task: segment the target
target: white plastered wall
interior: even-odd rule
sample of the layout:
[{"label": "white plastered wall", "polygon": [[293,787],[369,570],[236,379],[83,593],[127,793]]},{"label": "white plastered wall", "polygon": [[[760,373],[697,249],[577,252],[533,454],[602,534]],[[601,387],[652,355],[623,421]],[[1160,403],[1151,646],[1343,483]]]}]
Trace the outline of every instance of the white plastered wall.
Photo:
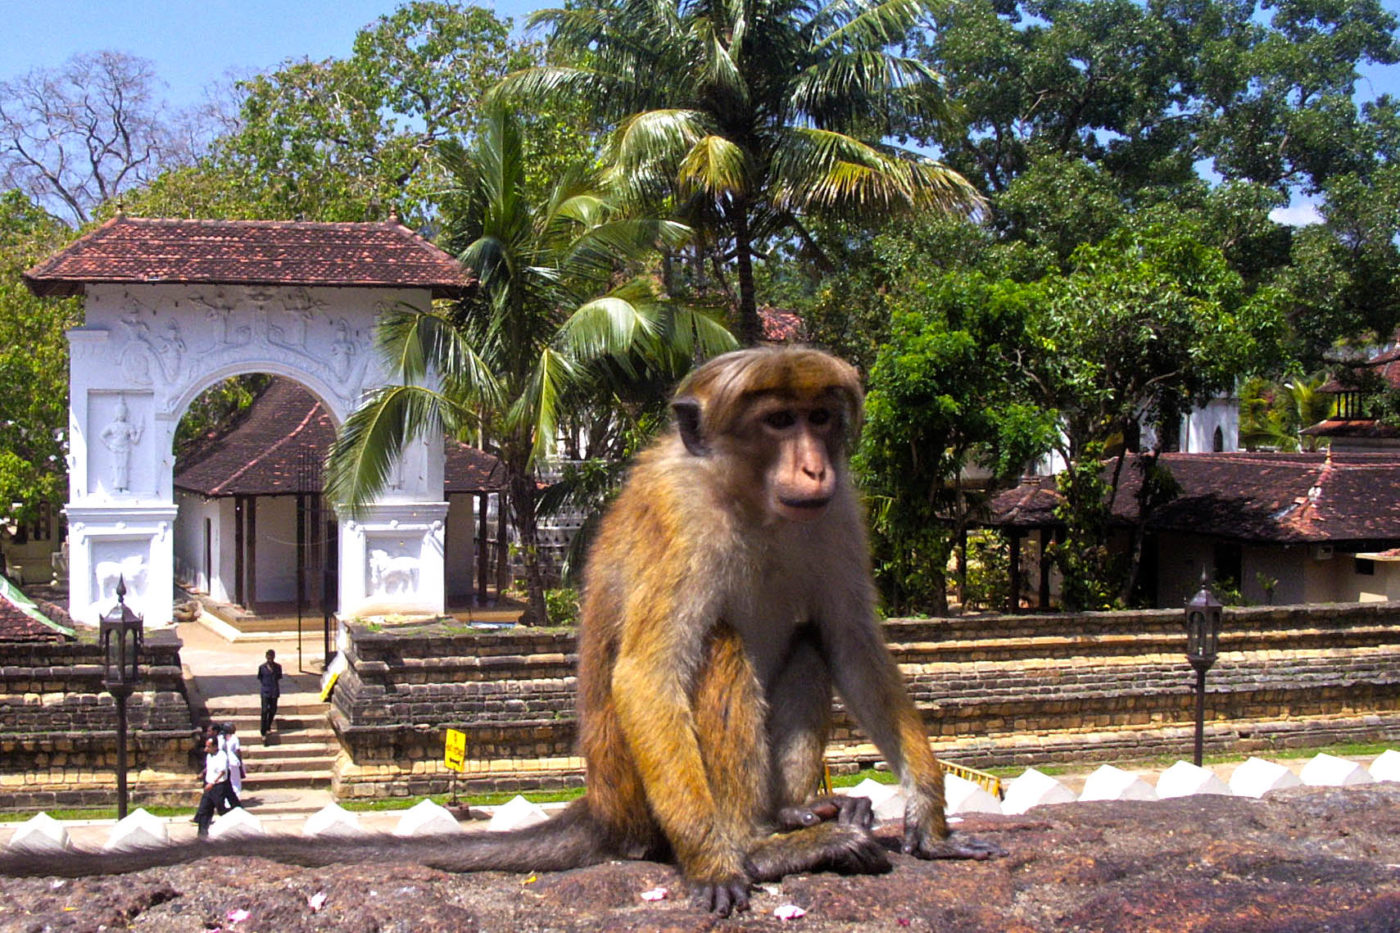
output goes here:
[{"label": "white plastered wall", "polygon": [[[387,376],[371,344],[375,322],[381,310],[401,303],[426,309],[431,299],[425,290],[89,284],[83,326],[70,330],[70,494],[67,509],[70,537],[70,610],[76,620],[93,624],[112,607],[117,579],[126,581],[128,603],[153,629],[171,624],[177,506],[173,488],[173,435],[180,417],[199,393],[229,376],[263,371],[293,378],[319,396],[338,425]],[[383,495],[354,520],[341,520],[340,606],[342,614],[363,614],[372,603],[393,612],[442,612],[442,536],[447,507],[443,494],[441,438],[412,442]],[[371,574],[368,560],[375,549],[395,558]],[[231,548],[215,545],[217,565],[232,564]],[[187,533],[202,543],[202,527]],[[394,584],[370,589],[371,579]]]}]

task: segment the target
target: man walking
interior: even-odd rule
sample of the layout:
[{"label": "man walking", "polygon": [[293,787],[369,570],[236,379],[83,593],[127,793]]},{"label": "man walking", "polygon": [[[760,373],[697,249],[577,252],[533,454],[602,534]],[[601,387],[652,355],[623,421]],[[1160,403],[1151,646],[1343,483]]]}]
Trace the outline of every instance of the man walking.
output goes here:
[{"label": "man walking", "polygon": [[260,684],[261,706],[261,733],[264,737],[273,730],[280,692],[280,681],[282,677],[282,666],[275,661],[275,651],[269,649],[266,653],[266,660],[259,668],[257,674]]},{"label": "man walking", "polygon": [[203,776],[203,792],[195,818],[198,828],[198,838],[206,838],[216,809],[224,799],[227,793],[228,769],[227,756],[219,748],[216,738],[210,736],[205,743],[205,764]]}]

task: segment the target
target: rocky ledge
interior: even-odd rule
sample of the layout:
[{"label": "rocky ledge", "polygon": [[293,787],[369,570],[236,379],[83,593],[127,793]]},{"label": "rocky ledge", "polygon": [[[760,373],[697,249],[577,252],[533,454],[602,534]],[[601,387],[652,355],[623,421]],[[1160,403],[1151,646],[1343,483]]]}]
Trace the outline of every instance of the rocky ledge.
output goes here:
[{"label": "rocky ledge", "polygon": [[[213,854],[192,863],[116,877],[3,879],[0,930],[280,931],[685,931],[718,929],[996,931],[1291,930],[1400,930],[1400,783],[1355,788],[1282,790],[1265,798],[1189,797],[1157,802],[1080,803],[1038,808],[1023,817],[969,817],[956,829],[1000,844],[1010,854],[990,862],[922,862],[895,854],[893,871],[883,876],[800,875],[755,892],[750,912],[725,920],[691,907],[675,870],[655,863],[614,863],[561,873],[453,875],[409,864],[351,864],[313,870]],[[880,836],[894,849],[898,826],[881,828]],[[796,919],[780,920],[779,907],[805,911]]]}]

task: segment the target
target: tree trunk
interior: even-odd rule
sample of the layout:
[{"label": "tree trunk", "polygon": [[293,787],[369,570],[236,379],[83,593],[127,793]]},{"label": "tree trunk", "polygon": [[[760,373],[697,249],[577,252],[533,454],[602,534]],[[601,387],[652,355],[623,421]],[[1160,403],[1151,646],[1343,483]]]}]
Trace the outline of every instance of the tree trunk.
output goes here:
[{"label": "tree trunk", "polygon": [[527,609],[519,622],[525,625],[545,625],[548,620],[546,607],[544,581],[539,555],[536,502],[538,495],[538,489],[532,473],[514,474],[510,481],[512,509],[520,539],[520,544],[528,601]]},{"label": "tree trunk", "polygon": [[747,202],[741,198],[735,198],[732,207],[732,224],[735,237],[736,268],[739,296],[738,315],[739,339],[745,346],[758,345],[763,335],[756,303],[756,291],[752,261],[752,246],[747,213]]}]

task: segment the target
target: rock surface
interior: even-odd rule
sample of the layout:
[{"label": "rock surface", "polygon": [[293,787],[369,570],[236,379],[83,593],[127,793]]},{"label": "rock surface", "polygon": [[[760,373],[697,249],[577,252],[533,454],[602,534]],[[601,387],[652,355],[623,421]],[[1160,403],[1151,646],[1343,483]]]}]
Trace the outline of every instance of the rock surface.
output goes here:
[{"label": "rock surface", "polygon": [[[1400,785],[1374,784],[1348,788],[1296,788],[1263,798],[1186,797],[1154,802],[1094,802],[1036,808],[1022,816],[970,816],[957,829],[1003,846],[1009,856],[989,862],[921,862],[896,853],[893,872],[882,876],[799,875],[755,891],[751,911],[725,921],[691,907],[675,870],[648,862],[612,863],[559,873],[454,875],[410,864],[386,862],[306,869],[266,861],[214,855],[191,863],[115,877],[3,879],[0,930],[279,931],[686,931],[741,929],[1031,931],[1086,930],[1395,930],[1400,923]],[[773,911],[790,903],[807,911],[800,919],[780,921]],[[897,825],[879,830],[890,847],[897,847]],[[642,893],[667,888],[665,899],[643,900]]]}]

